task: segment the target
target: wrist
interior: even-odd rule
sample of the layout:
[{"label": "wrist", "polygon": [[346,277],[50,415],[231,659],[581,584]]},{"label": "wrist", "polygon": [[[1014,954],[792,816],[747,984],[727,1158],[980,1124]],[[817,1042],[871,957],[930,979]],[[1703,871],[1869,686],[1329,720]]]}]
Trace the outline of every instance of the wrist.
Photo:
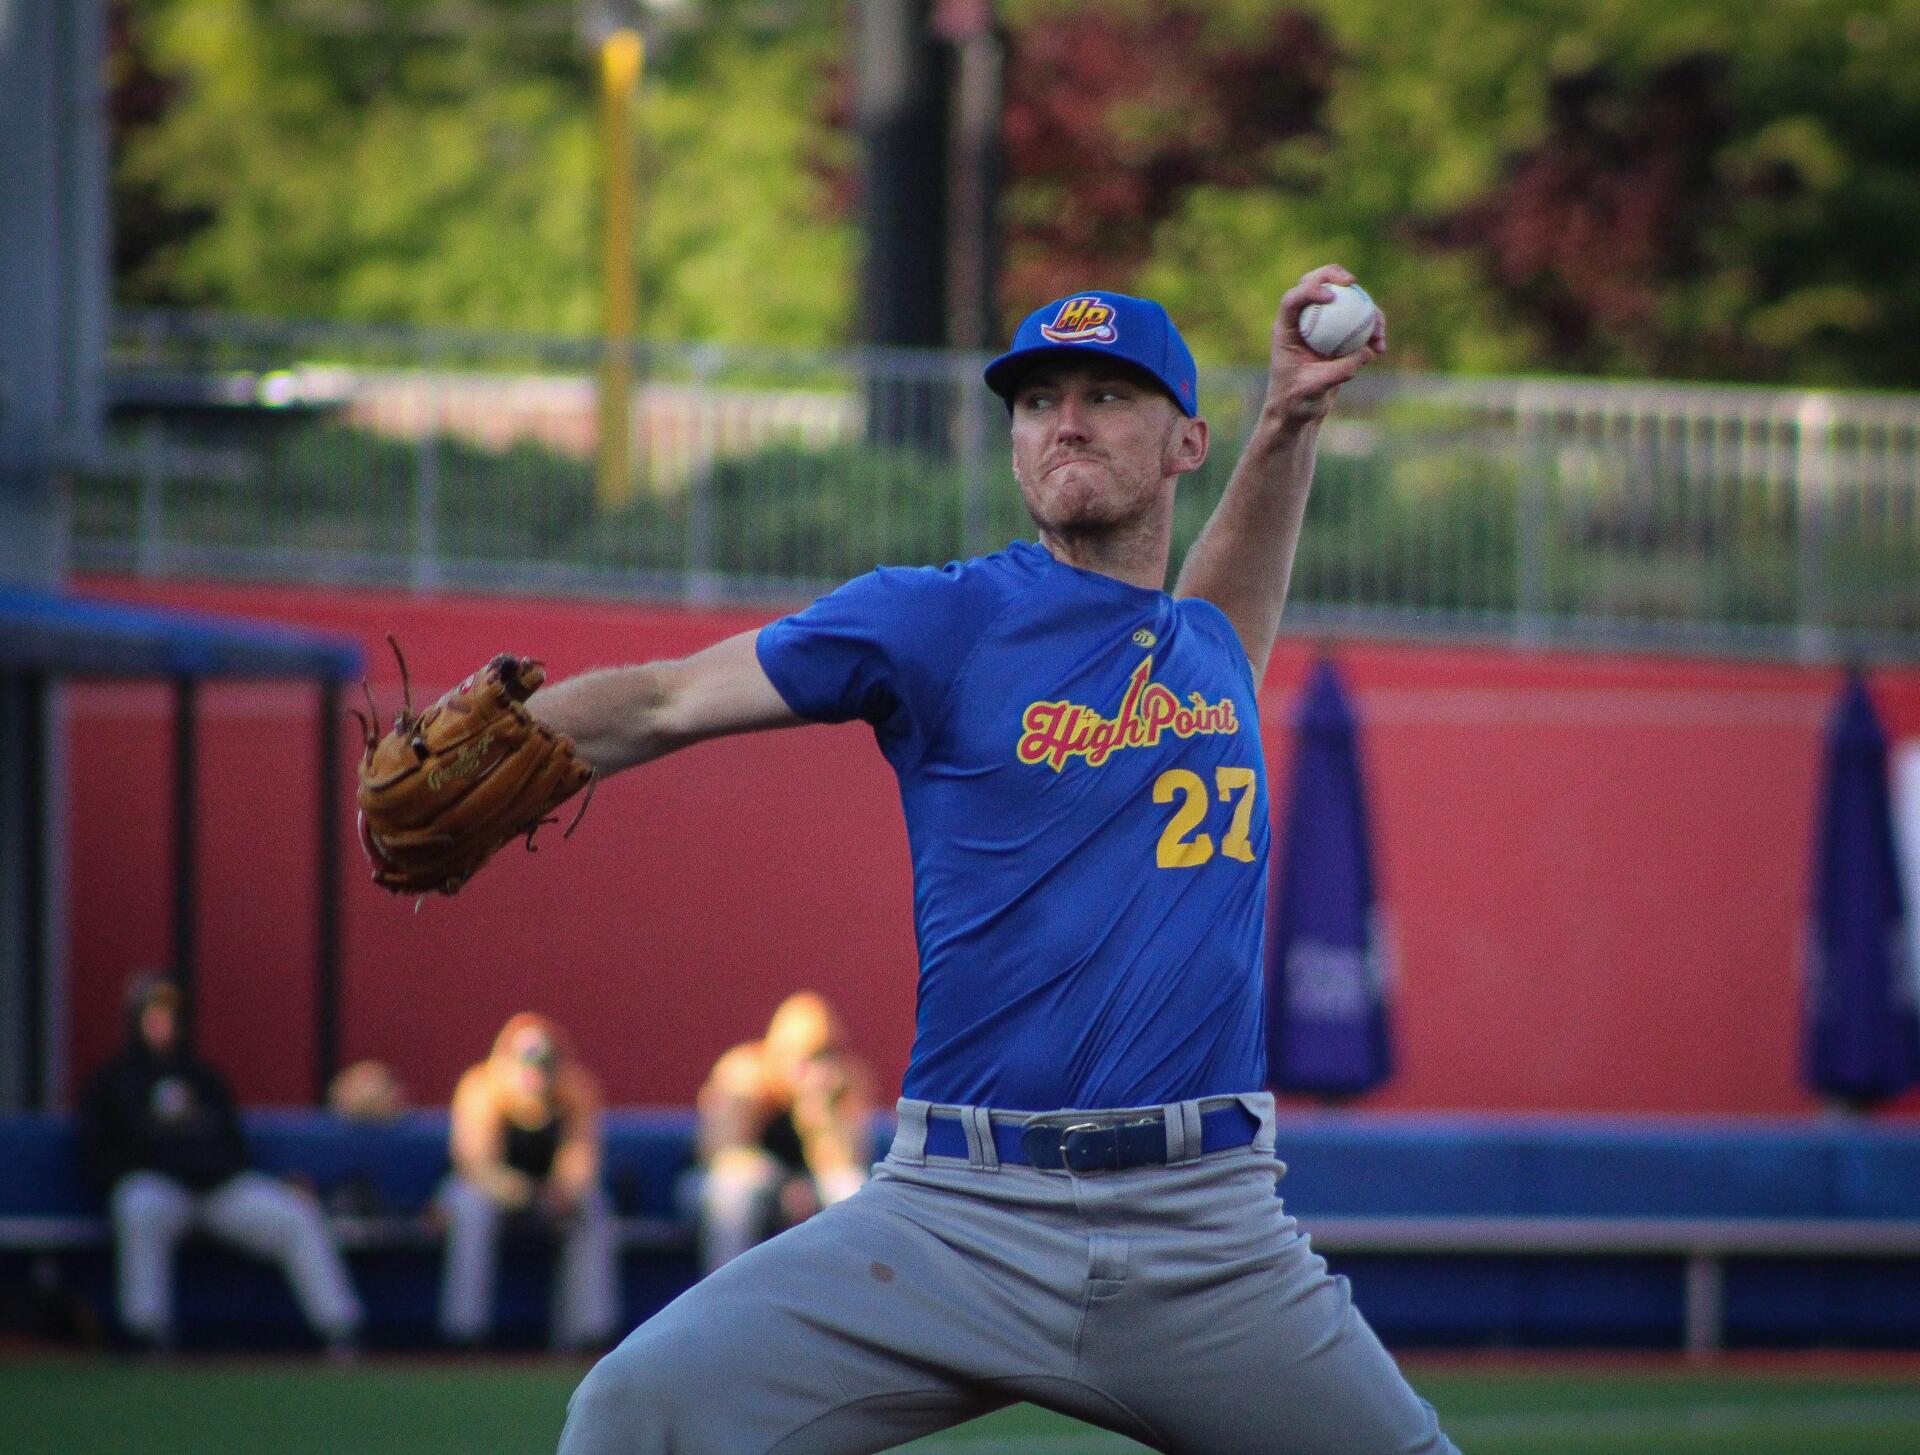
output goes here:
[{"label": "wrist", "polygon": [[1303,417],[1295,411],[1293,399],[1269,397],[1264,402],[1246,446],[1247,453],[1257,453],[1272,458],[1312,449],[1319,431],[1320,416]]}]

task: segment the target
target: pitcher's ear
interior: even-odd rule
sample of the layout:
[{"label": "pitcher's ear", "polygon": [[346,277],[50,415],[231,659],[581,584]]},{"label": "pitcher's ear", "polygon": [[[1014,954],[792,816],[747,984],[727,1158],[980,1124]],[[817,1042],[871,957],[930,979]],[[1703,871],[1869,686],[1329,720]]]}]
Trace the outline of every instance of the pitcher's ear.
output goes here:
[{"label": "pitcher's ear", "polygon": [[1172,473],[1181,474],[1190,473],[1200,468],[1207,458],[1209,445],[1209,429],[1205,420],[1197,417],[1181,417],[1177,418],[1174,431],[1169,443]]}]

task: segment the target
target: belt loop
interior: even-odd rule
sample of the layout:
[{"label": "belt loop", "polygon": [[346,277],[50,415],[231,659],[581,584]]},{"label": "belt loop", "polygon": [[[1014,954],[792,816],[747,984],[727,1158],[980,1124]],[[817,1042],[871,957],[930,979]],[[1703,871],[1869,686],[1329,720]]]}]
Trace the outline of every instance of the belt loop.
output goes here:
[{"label": "belt loop", "polygon": [[902,1098],[897,1103],[898,1126],[889,1153],[889,1158],[916,1166],[926,1166],[925,1144],[930,1106],[927,1102]]},{"label": "belt loop", "polygon": [[998,1170],[1000,1164],[992,1133],[990,1109],[978,1106],[961,1108],[960,1112],[967,1140],[970,1166],[980,1170]]},{"label": "belt loop", "polygon": [[1259,1124],[1252,1143],[1252,1148],[1257,1152],[1273,1154],[1276,1148],[1276,1113],[1275,1100],[1272,1092],[1241,1094],[1236,1097],[1244,1109],[1258,1120]]},{"label": "belt loop", "polygon": [[972,1112],[979,1135],[983,1169],[997,1171],[1001,1164],[993,1131],[991,1109],[984,1107],[975,1107]]},{"label": "belt loop", "polygon": [[1200,1159],[1204,1151],[1202,1116],[1200,1101],[1190,1099],[1165,1106],[1164,1110],[1167,1126],[1167,1162],[1170,1166],[1191,1163]]}]

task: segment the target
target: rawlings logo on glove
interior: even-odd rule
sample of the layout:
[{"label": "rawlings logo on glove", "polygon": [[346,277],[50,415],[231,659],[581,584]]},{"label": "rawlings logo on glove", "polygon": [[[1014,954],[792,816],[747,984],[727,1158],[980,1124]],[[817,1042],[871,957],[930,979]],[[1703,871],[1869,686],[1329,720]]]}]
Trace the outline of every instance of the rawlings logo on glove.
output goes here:
[{"label": "rawlings logo on glove", "polygon": [[454,893],[504,844],[523,835],[530,851],[537,828],[555,821],[552,812],[584,787],[590,791],[565,833],[569,836],[584,815],[595,775],[567,738],[535,720],[523,704],[545,679],[539,662],[503,653],[416,717],[405,662],[395,639],[389,634],[402,674],[404,706],[388,733],[376,734],[377,711],[368,691],[369,715],[360,715],[366,742],[358,777],[359,834],[377,883],[397,894]]},{"label": "rawlings logo on glove", "polygon": [[463,748],[451,762],[431,769],[426,777],[429,789],[438,790],[450,780],[472,776],[479,771],[484,757],[493,744],[493,734],[485,734],[475,743]]}]

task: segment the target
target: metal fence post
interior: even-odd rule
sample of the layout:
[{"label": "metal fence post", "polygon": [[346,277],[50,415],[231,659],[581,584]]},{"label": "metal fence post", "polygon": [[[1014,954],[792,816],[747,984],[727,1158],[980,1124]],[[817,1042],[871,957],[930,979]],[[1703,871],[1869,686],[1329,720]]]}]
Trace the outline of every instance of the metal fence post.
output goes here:
[{"label": "metal fence post", "polygon": [[1687,1258],[1684,1277],[1684,1310],[1685,1346],[1688,1354],[1697,1357],[1711,1355],[1720,1349],[1723,1341],[1725,1292],[1724,1265],[1720,1257],[1710,1252],[1696,1251]]},{"label": "metal fence post", "polygon": [[437,588],[441,576],[437,527],[439,511],[441,464],[438,438],[430,421],[418,436],[415,453],[413,547],[410,575],[411,586],[416,593],[430,593]]},{"label": "metal fence post", "polygon": [[164,426],[159,417],[151,416],[143,424],[139,434],[137,515],[135,525],[135,560],[137,573],[144,576],[157,575],[162,567],[164,520],[164,497],[166,469]]},{"label": "metal fence post", "polygon": [[1825,603],[1827,540],[1833,492],[1831,433],[1834,411],[1831,396],[1818,392],[1801,395],[1796,414],[1795,476],[1797,593],[1796,653],[1803,661],[1823,658],[1831,644]]},{"label": "metal fence post", "polygon": [[695,420],[686,494],[687,518],[685,549],[685,600],[692,605],[710,603],[719,596],[719,581],[713,567],[712,478],[717,453],[712,415],[713,402],[709,396],[716,360],[712,350],[699,349],[694,356],[691,395],[694,402]]},{"label": "metal fence post", "polygon": [[955,361],[955,397],[960,406],[959,457],[963,482],[960,557],[983,555],[988,549],[987,484],[984,476],[990,395],[977,387],[969,387],[975,376],[972,358],[963,356]]},{"label": "metal fence post", "polygon": [[1548,635],[1546,592],[1546,498],[1551,442],[1545,406],[1529,390],[1522,388],[1516,398],[1519,454],[1515,496],[1515,639],[1528,647],[1544,644]]}]

